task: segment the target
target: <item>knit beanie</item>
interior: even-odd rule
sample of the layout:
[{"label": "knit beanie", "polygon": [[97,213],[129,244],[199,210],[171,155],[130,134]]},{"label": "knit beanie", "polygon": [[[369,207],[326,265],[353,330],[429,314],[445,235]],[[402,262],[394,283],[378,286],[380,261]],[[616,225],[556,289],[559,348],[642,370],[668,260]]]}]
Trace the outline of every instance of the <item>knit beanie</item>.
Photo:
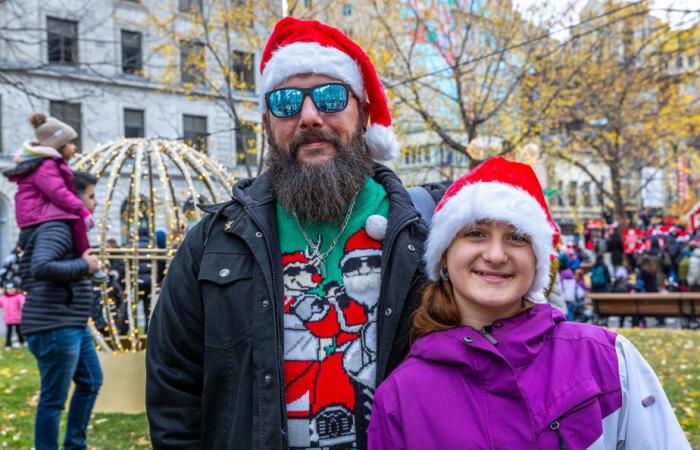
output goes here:
[{"label": "knit beanie", "polygon": [[54,148],[59,151],[65,145],[76,139],[78,135],[74,129],[69,125],[59,120],[52,117],[47,118],[45,114],[41,113],[34,113],[29,117],[29,121],[35,131],[36,140],[39,145]]}]

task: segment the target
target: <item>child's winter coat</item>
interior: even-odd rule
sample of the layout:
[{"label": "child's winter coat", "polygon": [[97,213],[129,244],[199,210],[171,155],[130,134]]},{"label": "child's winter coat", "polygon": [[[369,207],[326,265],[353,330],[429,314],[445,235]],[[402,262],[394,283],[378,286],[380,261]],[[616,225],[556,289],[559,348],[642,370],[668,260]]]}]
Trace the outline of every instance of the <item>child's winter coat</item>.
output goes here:
[{"label": "child's winter coat", "polygon": [[25,296],[18,291],[13,295],[6,295],[0,296],[0,308],[4,308],[4,320],[7,325],[20,325],[22,321],[21,318],[22,307],[25,301]]},{"label": "child's winter coat", "polygon": [[58,151],[50,147],[44,147],[32,142],[25,142],[22,151],[17,154],[15,158],[17,165],[13,169],[3,172],[5,176],[19,185],[15,198],[15,215],[18,226],[23,228],[54,220],[75,220],[83,217],[84,207],[82,203],[75,193],[75,186],[71,169]]}]

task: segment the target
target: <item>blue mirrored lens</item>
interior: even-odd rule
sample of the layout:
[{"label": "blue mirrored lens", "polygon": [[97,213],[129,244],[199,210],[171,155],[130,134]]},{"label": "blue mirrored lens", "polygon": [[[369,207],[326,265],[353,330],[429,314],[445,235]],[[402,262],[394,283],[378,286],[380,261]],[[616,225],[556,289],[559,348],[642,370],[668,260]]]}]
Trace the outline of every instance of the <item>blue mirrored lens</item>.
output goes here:
[{"label": "blue mirrored lens", "polygon": [[301,109],[303,98],[303,94],[300,90],[292,88],[288,88],[284,89],[281,89],[271,92],[268,97],[268,106],[273,115],[277,117],[290,117],[298,114]]},{"label": "blue mirrored lens", "polygon": [[312,92],[313,101],[318,109],[323,112],[329,113],[342,111],[347,106],[348,98],[348,92],[346,86],[339,84],[328,84],[326,85],[316,86]]}]

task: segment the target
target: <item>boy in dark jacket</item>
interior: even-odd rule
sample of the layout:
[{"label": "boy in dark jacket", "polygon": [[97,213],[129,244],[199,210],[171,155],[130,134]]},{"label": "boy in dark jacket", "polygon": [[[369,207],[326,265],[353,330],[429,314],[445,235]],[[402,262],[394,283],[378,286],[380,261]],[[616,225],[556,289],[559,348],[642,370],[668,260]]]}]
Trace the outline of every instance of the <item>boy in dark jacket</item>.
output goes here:
[{"label": "boy in dark jacket", "polygon": [[[74,251],[70,224],[64,220],[54,220],[21,230],[20,242],[24,252],[20,261],[20,273],[28,296],[23,308],[22,331],[26,336],[29,349],[36,358],[41,378],[41,392],[35,420],[35,449],[58,449],[59,423],[71,383],[75,382],[75,389],[70,403],[63,448],[86,448],[86,432],[92,409],[102,382],[102,373],[90,332],[87,327],[92,301],[92,285],[87,276],[99,269],[97,257],[89,252],[77,257]],[[85,207],[92,212],[96,206],[94,195],[95,176],[76,171],[75,180],[78,194]]]}]

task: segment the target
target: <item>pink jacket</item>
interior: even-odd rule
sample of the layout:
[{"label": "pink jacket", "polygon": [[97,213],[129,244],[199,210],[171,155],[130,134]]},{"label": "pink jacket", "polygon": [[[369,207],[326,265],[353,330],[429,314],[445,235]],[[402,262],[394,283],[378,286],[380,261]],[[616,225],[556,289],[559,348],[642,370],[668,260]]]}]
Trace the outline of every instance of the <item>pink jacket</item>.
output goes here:
[{"label": "pink jacket", "polygon": [[7,325],[17,325],[21,324],[21,316],[22,306],[25,301],[25,296],[18,292],[11,296],[7,295],[0,296],[0,308],[4,308],[4,320]]},{"label": "pink jacket", "polygon": [[[72,220],[79,219],[84,208],[82,202],[75,193],[75,188],[72,172],[67,163],[56,150],[30,143],[32,149],[39,149],[45,152],[54,150],[50,157],[45,157],[38,166],[24,173],[20,170],[16,170],[8,179],[18,183],[18,188],[15,198],[15,213],[18,226],[23,228],[54,220]],[[31,162],[25,160],[25,164]]]}]

